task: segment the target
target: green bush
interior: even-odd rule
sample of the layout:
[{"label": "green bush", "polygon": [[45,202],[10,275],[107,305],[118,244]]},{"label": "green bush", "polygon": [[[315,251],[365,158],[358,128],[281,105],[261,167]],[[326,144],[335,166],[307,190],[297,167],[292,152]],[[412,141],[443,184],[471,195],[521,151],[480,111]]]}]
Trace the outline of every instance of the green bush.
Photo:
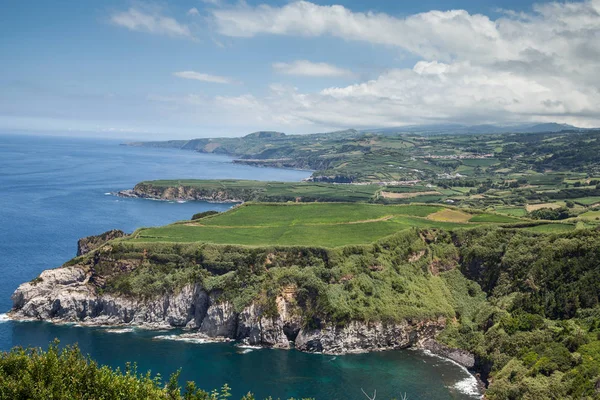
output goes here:
[{"label": "green bush", "polygon": [[[138,372],[135,364],[127,364],[124,371],[99,365],[88,356],[84,356],[76,346],[67,346],[60,350],[57,340],[45,351],[38,348],[25,348],[17,347],[8,352],[0,352],[0,400],[28,399],[32,400],[65,399],[148,400],[228,400],[232,395],[229,387],[226,383],[221,389],[208,392],[198,388],[194,382],[187,382],[183,390],[178,383],[179,371],[171,375],[170,379],[163,385],[160,376],[151,376],[150,372],[143,374]],[[254,396],[249,393],[240,400],[255,400]]]}]

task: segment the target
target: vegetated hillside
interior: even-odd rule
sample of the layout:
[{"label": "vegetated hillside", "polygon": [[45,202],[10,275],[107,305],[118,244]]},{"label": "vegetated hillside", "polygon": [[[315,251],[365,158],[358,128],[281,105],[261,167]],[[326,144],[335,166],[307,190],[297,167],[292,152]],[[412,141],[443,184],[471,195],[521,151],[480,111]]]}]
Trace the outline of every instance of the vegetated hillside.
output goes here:
[{"label": "vegetated hillside", "polygon": [[[410,132],[391,134],[360,132],[352,130],[326,134],[304,135],[289,135],[273,132],[259,132],[240,138],[197,139],[186,141],[132,143],[139,146],[172,147],[210,153],[226,154],[237,158],[236,162],[253,165],[310,169],[315,170],[312,176],[313,181],[345,183],[354,182],[385,182],[418,180],[425,181],[466,177],[480,183],[489,179],[497,184],[507,181],[522,179],[548,172],[586,173],[600,175],[600,160],[593,156],[597,153],[599,131],[570,131],[552,132],[553,125],[542,125],[534,128],[534,133],[519,133],[423,136]],[[551,132],[538,132],[547,129]]]},{"label": "vegetated hillside", "polygon": [[490,386],[485,397],[492,399],[548,398],[567,399],[599,398],[600,374],[600,285],[600,234],[598,230],[577,232],[561,235],[532,235],[528,233],[484,228],[468,231],[458,231],[453,237],[453,242],[460,250],[460,269],[465,276],[479,283],[488,296],[485,306],[473,304],[469,298],[461,305],[459,321],[445,330],[439,339],[445,342],[474,352],[480,356],[482,363],[488,362],[491,370]]},{"label": "vegetated hillside", "polygon": [[326,249],[317,246],[249,247],[200,243],[149,243],[118,239],[83,257],[74,259],[68,265],[83,265],[91,271],[89,282],[103,292],[133,298],[152,298],[161,294],[174,292],[193,281],[211,292],[215,291],[239,313],[253,302],[273,318],[280,312],[275,299],[282,293],[291,295],[302,324],[313,329],[328,325],[342,327],[355,321],[386,322],[447,319],[446,327],[436,338],[450,347],[468,350],[476,355],[475,370],[489,382],[488,399],[544,398],[577,399],[599,397],[596,388],[600,379],[600,287],[600,230],[584,230],[558,235],[537,234],[522,230],[485,226],[453,231],[438,229],[409,229],[370,244]]}]

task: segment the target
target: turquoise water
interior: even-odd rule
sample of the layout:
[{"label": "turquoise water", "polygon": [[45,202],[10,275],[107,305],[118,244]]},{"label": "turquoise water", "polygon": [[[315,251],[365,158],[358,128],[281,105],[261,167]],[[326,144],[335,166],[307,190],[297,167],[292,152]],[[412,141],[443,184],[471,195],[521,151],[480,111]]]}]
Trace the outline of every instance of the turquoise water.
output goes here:
[{"label": "turquoise water", "polygon": [[179,203],[117,198],[107,193],[129,188],[141,180],[179,178],[228,178],[297,181],[309,175],[306,171],[257,168],[234,164],[226,157],[174,150],[163,150],[125,147],[114,141],[90,140],[0,135],[0,351],[18,345],[45,346],[56,337],[64,344],[76,343],[100,363],[122,368],[129,361],[136,362],[141,371],[151,370],[166,377],[181,367],[183,380],[194,380],[202,387],[209,389],[228,383],[237,397],[250,390],[260,397],[271,395],[278,397],[302,396],[323,399],[362,399],[361,387],[368,392],[377,391],[377,399],[389,399],[407,393],[408,399],[469,399],[475,397],[464,393],[474,381],[466,371],[447,361],[416,351],[397,351],[337,357],[302,353],[294,351],[240,348],[231,343],[201,344],[155,338],[173,333],[135,330],[113,330],[34,322],[11,322],[1,314],[11,308],[10,295],[19,284],[32,279],[45,269],[56,267],[75,256],[77,239],[116,228],[130,231],[143,226],[161,225],[188,218],[195,213],[209,209],[225,210],[231,205],[200,202]]}]

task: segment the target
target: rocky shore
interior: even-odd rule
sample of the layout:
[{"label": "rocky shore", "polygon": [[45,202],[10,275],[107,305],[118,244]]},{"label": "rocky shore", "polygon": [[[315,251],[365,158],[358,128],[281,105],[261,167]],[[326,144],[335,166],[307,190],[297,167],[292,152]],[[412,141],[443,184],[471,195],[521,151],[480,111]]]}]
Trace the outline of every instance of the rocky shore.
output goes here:
[{"label": "rocky shore", "polygon": [[204,201],[216,203],[241,203],[247,200],[241,198],[237,195],[224,191],[204,191],[193,188],[180,186],[180,187],[157,188],[150,186],[144,186],[136,185],[135,189],[128,189],[113,193],[115,196],[126,198],[138,198],[169,201]]},{"label": "rocky shore", "polygon": [[68,322],[91,326],[136,327],[151,329],[182,328],[201,337],[219,340],[228,339],[239,341],[245,344],[286,349],[293,347],[301,351],[331,354],[342,354],[414,347],[435,336],[445,325],[444,319],[391,323],[354,321],[340,327],[323,321],[319,327],[306,327],[302,320],[291,295],[283,293],[276,298],[277,309],[276,314],[255,302],[236,313],[231,303],[223,299],[219,291],[206,292],[198,283],[181,288],[178,292],[149,299],[134,299],[102,293],[90,281],[92,273],[83,266],[75,265],[45,271],[35,280],[21,285],[12,296],[13,308],[9,315],[14,320],[43,320],[58,323]]}]

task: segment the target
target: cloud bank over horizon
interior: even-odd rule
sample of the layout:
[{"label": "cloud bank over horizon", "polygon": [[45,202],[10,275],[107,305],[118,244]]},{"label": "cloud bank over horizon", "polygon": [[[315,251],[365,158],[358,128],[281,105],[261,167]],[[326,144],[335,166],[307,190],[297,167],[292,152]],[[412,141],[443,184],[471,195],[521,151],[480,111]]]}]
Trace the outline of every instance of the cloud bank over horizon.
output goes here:
[{"label": "cloud bank over horizon", "polygon": [[[135,2],[105,11],[104,17],[96,19],[99,27],[120,40],[105,48],[105,54],[121,53],[107,69],[128,65],[128,56],[152,60],[128,71],[128,81],[116,74],[98,73],[104,80],[94,88],[84,75],[60,94],[46,95],[52,90],[39,85],[37,100],[27,102],[27,96],[36,95],[33,85],[15,78],[9,89],[23,97],[22,103],[38,105],[43,111],[30,111],[30,121],[50,121],[58,128],[71,119],[78,128],[107,130],[101,121],[106,118],[115,131],[155,132],[189,137],[192,131],[198,136],[229,135],[262,129],[273,129],[296,133],[352,128],[362,129],[425,124],[459,123],[468,125],[558,122],[584,127],[600,127],[600,0],[534,3],[521,10],[500,9],[477,13],[462,9],[434,10],[399,15],[377,3],[379,12],[359,11],[340,5],[321,5],[307,1],[255,4],[217,0],[204,0],[179,7],[149,2]],[[27,128],[27,111],[0,96],[0,127]],[[51,113],[49,104],[61,104],[61,110]],[[120,41],[130,40],[120,48]]]},{"label": "cloud bank over horizon", "polygon": [[218,31],[221,35],[251,39],[263,35],[313,37],[332,36],[348,41],[360,41],[406,51],[422,58],[411,68],[390,68],[375,79],[342,87],[327,87],[316,93],[303,93],[292,88],[279,91],[276,101],[269,105],[280,113],[317,124],[367,127],[442,122],[483,123],[504,123],[538,121],[555,121],[584,126],[599,126],[600,80],[597,70],[600,65],[600,0],[591,0],[578,3],[551,3],[535,5],[530,13],[504,12],[504,16],[495,20],[480,14],[471,14],[465,10],[433,11],[398,18],[382,13],[356,13],[342,6],[323,6],[304,1],[293,2],[281,7],[240,5],[211,12]]}]

